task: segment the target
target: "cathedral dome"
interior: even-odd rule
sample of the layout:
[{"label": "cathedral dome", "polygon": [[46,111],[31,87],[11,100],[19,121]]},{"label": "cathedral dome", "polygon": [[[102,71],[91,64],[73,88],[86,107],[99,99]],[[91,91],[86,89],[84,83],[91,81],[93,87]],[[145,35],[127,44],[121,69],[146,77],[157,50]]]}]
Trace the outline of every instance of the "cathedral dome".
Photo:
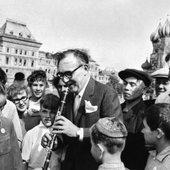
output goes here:
[{"label": "cathedral dome", "polygon": [[146,59],[146,60],[141,66],[143,70],[148,70],[152,68],[152,66],[148,61],[148,59]]},{"label": "cathedral dome", "polygon": [[169,19],[167,19],[162,27],[158,30],[160,37],[163,37],[170,36],[170,23]]},{"label": "cathedral dome", "polygon": [[159,34],[158,30],[159,31],[161,27],[161,23],[160,22],[157,28],[150,36],[150,40],[153,42],[158,42],[160,38]]}]

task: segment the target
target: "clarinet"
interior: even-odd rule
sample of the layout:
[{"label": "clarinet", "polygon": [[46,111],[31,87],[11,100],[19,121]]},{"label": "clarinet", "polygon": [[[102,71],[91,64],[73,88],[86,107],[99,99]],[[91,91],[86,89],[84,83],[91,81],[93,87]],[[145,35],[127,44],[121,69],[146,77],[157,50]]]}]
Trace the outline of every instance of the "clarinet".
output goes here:
[{"label": "clarinet", "polygon": [[[56,134],[50,133],[50,135],[52,139],[49,141],[48,142],[46,150],[47,150],[47,154],[45,160],[42,170],[48,170],[50,159],[52,154],[52,150],[56,136],[58,135]],[[68,93],[68,89],[70,88],[66,87],[64,91],[64,94],[62,98],[60,107],[58,108],[57,113],[54,120],[55,123],[55,121],[57,118],[57,117],[61,115],[63,110],[66,99]]]}]

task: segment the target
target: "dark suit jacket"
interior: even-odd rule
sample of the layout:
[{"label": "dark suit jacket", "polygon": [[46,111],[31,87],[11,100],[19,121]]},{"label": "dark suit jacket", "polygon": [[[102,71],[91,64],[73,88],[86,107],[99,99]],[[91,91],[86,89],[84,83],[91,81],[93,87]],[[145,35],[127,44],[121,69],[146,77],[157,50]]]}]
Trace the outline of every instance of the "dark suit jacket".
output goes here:
[{"label": "dark suit jacket", "polygon": [[[128,131],[128,135],[126,140],[126,144],[124,149],[122,153],[122,161],[124,162],[125,166],[131,170],[143,170],[145,167],[148,155],[148,153],[145,147],[144,137],[141,131],[143,127],[143,115],[145,110],[149,105],[148,106],[141,100],[126,113],[123,112],[124,123]],[[125,102],[121,105],[122,107],[122,111],[125,106]]]},{"label": "dark suit jacket", "polygon": [[[122,114],[120,104],[116,93],[107,86],[100,83],[91,78],[86,88],[81,101],[76,118],[74,118],[73,109],[73,103],[74,101],[73,94],[69,94],[67,97],[66,105],[65,106],[63,116],[64,116],[70,120],[77,126],[81,128],[84,128],[84,138],[82,142],[81,142],[76,138],[65,137],[64,140],[68,145],[65,160],[63,163],[63,170],[93,170],[97,169],[97,164],[90,154],[91,145],[90,144],[90,137],[89,139],[90,134],[89,129],[93,124],[97,122],[99,118],[105,117],[109,117],[113,116],[118,117],[122,119]],[[97,110],[91,113],[87,113],[86,111],[85,104],[85,100],[90,102],[92,106],[97,106]]]}]

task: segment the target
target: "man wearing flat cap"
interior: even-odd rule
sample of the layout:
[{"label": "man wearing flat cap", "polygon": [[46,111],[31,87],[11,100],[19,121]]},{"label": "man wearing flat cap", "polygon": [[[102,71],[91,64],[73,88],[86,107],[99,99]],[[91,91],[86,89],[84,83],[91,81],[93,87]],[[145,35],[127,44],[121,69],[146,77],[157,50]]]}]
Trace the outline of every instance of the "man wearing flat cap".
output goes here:
[{"label": "man wearing flat cap", "polygon": [[143,117],[144,111],[147,107],[142,98],[144,88],[149,86],[151,82],[151,79],[149,75],[143,71],[138,70],[134,69],[126,69],[124,70],[119,72],[119,76],[123,81],[123,93],[125,102],[123,104],[122,102],[122,107],[124,123],[128,131],[128,133],[126,145],[124,150],[122,154],[122,161],[124,162],[125,166],[131,170],[143,170],[146,164],[148,154],[145,148],[144,139],[143,135],[141,131],[143,127]]}]

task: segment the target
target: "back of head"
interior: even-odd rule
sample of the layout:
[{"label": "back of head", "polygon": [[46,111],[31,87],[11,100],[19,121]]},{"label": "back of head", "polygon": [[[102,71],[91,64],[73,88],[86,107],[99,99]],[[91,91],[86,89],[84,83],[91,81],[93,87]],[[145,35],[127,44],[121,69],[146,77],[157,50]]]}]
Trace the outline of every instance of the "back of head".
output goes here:
[{"label": "back of head", "polygon": [[158,103],[153,105],[147,109],[144,115],[144,119],[145,118],[148,125],[152,131],[157,130],[158,128],[162,130],[164,132],[165,136],[166,139],[170,140],[170,104],[164,103]]},{"label": "back of head", "polygon": [[21,81],[25,80],[25,77],[24,73],[20,72],[17,72],[14,77],[14,80],[17,81]]},{"label": "back of head", "polygon": [[88,64],[87,65],[89,64],[89,60],[90,56],[87,54],[86,50],[80,49],[68,49],[68,50],[61,52],[55,54],[54,56],[57,56],[58,60],[58,66],[60,62],[60,61],[65,58],[68,54],[72,54],[84,64]]},{"label": "back of head", "polygon": [[55,111],[57,114],[57,111],[60,105],[60,100],[58,96],[57,98],[57,96],[50,93],[49,93],[44,96],[43,97],[40,101],[40,105],[42,109],[43,106],[43,108]]},{"label": "back of head", "polygon": [[106,117],[98,120],[98,122],[93,125],[91,129],[91,137],[93,141],[95,144],[99,144],[101,143],[106,147],[108,152],[111,154],[113,154],[117,152],[118,151],[122,151],[124,147],[127,134],[127,130],[124,124],[118,118],[112,117]]},{"label": "back of head", "polygon": [[29,87],[31,87],[31,85],[32,85],[34,81],[42,81],[46,83],[47,83],[47,79],[45,71],[41,70],[36,70],[32,72],[31,75],[29,75],[27,79]]},{"label": "back of head", "polygon": [[1,67],[0,69],[0,82],[4,84],[5,85],[7,81],[7,76],[3,69]]}]

